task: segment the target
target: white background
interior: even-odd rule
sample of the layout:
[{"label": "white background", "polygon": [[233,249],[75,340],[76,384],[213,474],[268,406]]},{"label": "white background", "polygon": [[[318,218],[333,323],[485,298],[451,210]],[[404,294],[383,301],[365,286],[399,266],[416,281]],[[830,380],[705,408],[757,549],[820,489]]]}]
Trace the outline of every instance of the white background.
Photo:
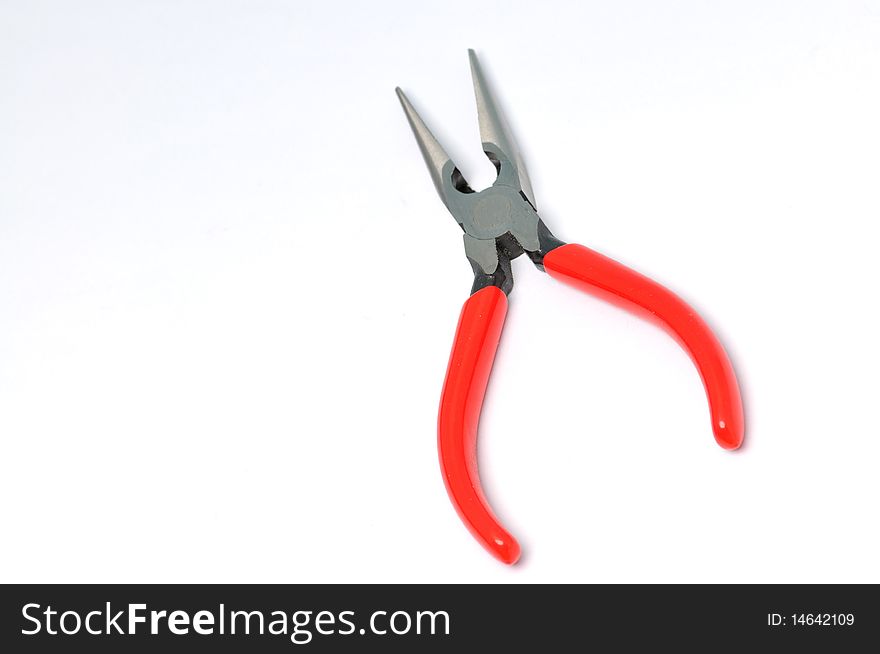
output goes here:
[{"label": "white background", "polygon": [[[447,2],[423,7],[413,2],[3,2],[0,6],[0,575],[3,581],[309,581],[880,582],[878,374],[877,221],[880,217],[880,5],[868,2]],[[722,337],[740,376],[747,414],[747,445],[732,455],[714,445],[701,383],[689,359],[665,333],[617,309],[557,284],[522,259],[515,262],[516,285],[481,424],[480,455],[486,493],[526,553],[514,569],[498,564],[466,533],[447,499],[436,460],[436,410],[455,324],[472,279],[458,228],[438,200],[392,89],[401,84],[476,188],[491,184],[493,169],[480,150],[466,51],[475,47],[521,144],[544,221],[563,239],[587,244],[667,284],[695,305]]]}]

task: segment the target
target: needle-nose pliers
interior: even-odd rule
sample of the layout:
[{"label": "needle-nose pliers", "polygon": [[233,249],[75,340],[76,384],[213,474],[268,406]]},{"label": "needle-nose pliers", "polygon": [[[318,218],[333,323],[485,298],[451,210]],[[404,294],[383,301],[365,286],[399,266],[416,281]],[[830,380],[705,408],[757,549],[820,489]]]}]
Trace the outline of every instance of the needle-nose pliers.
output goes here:
[{"label": "needle-nose pliers", "polygon": [[462,521],[485,548],[503,563],[516,563],[521,551],[518,542],[500,525],[489,506],[480,484],[476,453],[477,429],[484,395],[507,310],[507,297],[513,286],[510,260],[525,253],[540,270],[577,288],[637,311],[665,327],[690,355],[702,379],[708,399],[714,437],[722,448],[734,450],[741,445],[745,429],[741,398],[734,370],[719,340],[692,307],[667,288],[609,258],[582,245],[567,244],[555,237],[539,217],[532,188],[517,148],[490,91],[473,49],[469,53],[483,151],[498,171],[493,185],[480,191],[473,190],[399,87],[396,91],[440,198],[463,230],[465,252],[475,273],[472,291],[461,312],[441,397],[438,422],[438,443],[441,468],[448,494]]}]

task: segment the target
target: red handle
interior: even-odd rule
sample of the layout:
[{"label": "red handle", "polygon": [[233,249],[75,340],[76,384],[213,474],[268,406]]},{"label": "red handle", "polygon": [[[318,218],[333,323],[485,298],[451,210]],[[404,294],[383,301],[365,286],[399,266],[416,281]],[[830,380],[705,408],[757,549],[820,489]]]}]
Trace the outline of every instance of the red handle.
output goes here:
[{"label": "red handle", "polygon": [[438,422],[438,441],[441,469],[449,496],[459,516],[475,538],[495,557],[507,564],[515,563],[520,555],[520,545],[500,524],[490,508],[481,487],[477,463],[477,431],[483,399],[507,311],[507,296],[498,287],[490,286],[475,292],[464,304],[457,329],[442,394]]},{"label": "red handle", "polygon": [[551,276],[574,286],[584,291],[621,304],[628,308],[642,308],[659,321],[679,342],[694,362],[702,379],[708,399],[714,435],[718,444],[725,449],[736,449],[741,445],[744,434],[744,420],[740,393],[733,368],[722,346],[710,328],[689,305],[671,291],[646,277],[599,253],[577,244],[567,244],[550,251],[544,258],[544,267]]}]

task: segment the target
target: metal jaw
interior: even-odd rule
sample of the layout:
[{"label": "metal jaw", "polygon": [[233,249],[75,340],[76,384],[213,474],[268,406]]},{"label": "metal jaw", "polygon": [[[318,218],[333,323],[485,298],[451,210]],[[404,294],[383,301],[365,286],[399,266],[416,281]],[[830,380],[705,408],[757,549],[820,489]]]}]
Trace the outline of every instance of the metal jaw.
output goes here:
[{"label": "metal jaw", "polygon": [[525,167],[496,102],[490,91],[474,51],[469,49],[470,64],[474,87],[483,151],[496,168],[497,176],[492,186],[480,191],[474,191],[416,111],[399,87],[396,91],[441,199],[464,231],[465,252],[475,272],[474,291],[489,285],[497,286],[509,294],[513,283],[509,261],[525,252],[539,268],[547,252],[563,244],[552,235],[538,216],[531,186]]}]

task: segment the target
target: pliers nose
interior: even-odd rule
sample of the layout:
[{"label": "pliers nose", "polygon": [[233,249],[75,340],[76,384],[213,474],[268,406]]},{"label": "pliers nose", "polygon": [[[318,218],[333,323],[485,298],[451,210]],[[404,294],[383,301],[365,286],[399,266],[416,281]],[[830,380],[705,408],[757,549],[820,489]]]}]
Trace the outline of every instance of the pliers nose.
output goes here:
[{"label": "pliers nose", "polygon": [[474,271],[474,285],[460,315],[441,398],[438,422],[438,441],[441,469],[448,493],[459,515],[474,537],[499,560],[512,565],[520,556],[520,546],[496,519],[481,488],[476,456],[477,430],[483,399],[506,316],[508,300],[513,284],[510,260],[524,253],[547,274],[576,288],[634,311],[667,329],[692,359],[705,387],[715,442],[724,449],[738,449],[744,438],[744,421],[741,397],[734,370],[720,341],[695,310],[669,289],[615,261],[581,245],[565,243],[554,236],[539,217],[527,173],[472,49],[470,59],[484,153],[495,164],[498,175],[493,186],[475,193],[401,91],[397,92],[439,195],[464,232],[465,251]]}]

